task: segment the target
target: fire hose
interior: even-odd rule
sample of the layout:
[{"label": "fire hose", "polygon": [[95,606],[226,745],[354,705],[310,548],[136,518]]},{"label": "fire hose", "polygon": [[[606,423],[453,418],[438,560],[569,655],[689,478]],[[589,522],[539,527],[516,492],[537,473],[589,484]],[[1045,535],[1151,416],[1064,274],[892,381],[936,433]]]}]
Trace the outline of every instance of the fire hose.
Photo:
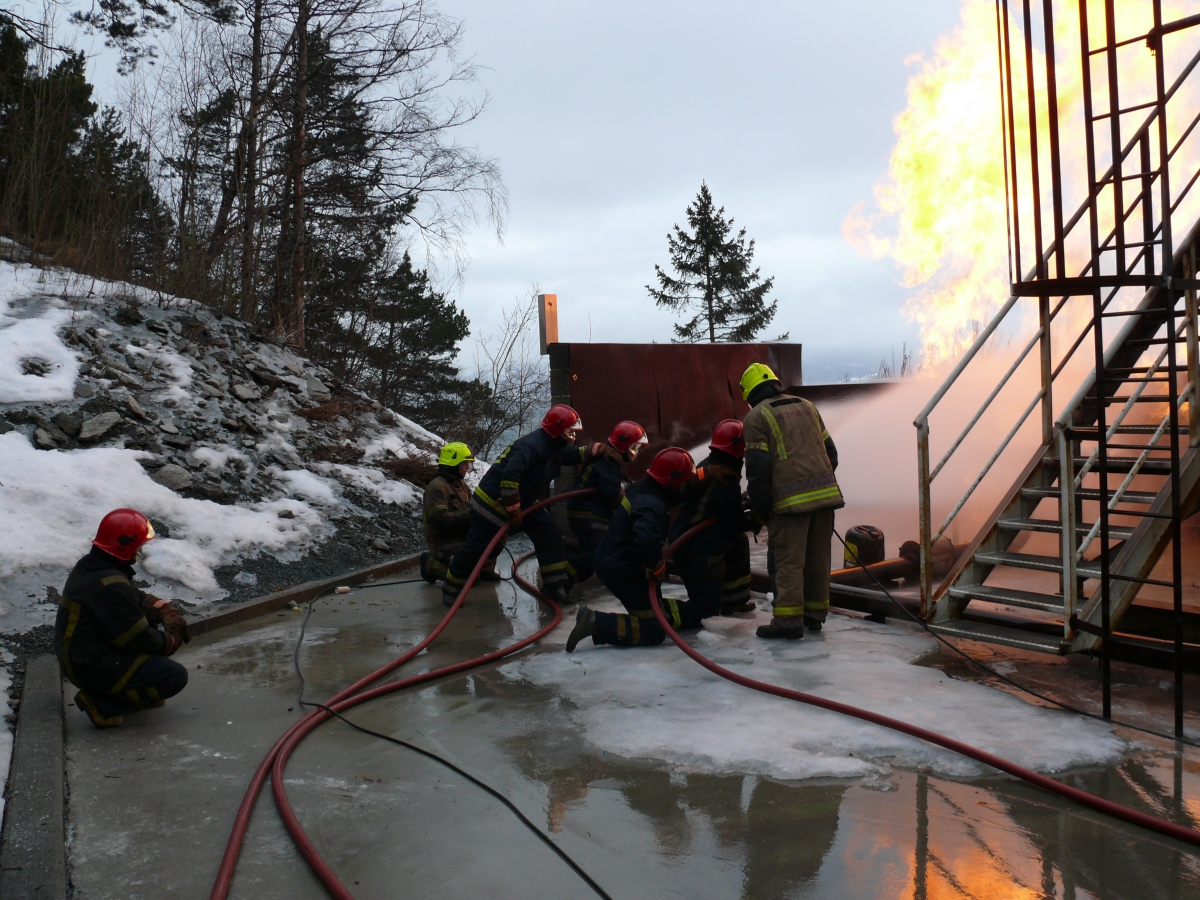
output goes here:
[{"label": "fire hose", "polygon": [[[432,644],[454,617],[496,546],[508,533],[507,523],[492,538],[461,589],[455,602],[435,628],[420,642],[400,656],[334,695],[326,704],[303,716],[285,731],[270,749],[256,770],[239,807],[209,900],[225,900],[231,887],[232,879],[257,800],[269,774],[275,800],[284,823],[304,858],[331,895],[339,900],[353,900],[353,896],[324,861],[304,831],[287,798],[283,780],[284,767],[289,756],[304,737],[333,715],[385,694],[481,666],[516,652],[533,643],[557,627],[562,617],[562,609],[549,598],[542,597],[554,607],[554,615],[551,622],[526,638],[492,653],[369,689],[371,685],[408,662]],[[594,492],[590,489],[560,494],[531,506],[522,513],[529,514],[556,502]],[[521,582],[524,589],[537,593],[531,586]]]},{"label": "fire hose", "polygon": [[[435,628],[412,649],[354,683],[297,721],[276,741],[258,767],[240,805],[209,900],[225,900],[256,803],[269,773],[275,801],[285,825],[310,868],[330,893],[339,900],[355,900],[321,856],[304,831],[286,795],[284,773],[287,760],[300,742],[320,724],[348,709],[380,696],[475,668],[512,654],[543,638],[562,621],[562,609],[518,575],[514,565],[514,580],[526,591],[550,603],[555,612],[550,622],[526,638],[492,653],[372,688],[374,683],[405,664],[431,645],[450,623],[498,543],[508,534],[507,524],[494,535],[460,591],[455,602]],[[1200,846],[1200,832],[1118,804],[1061,783],[978,748],[918,726],[849,705],[747,678],[710,661],[680,637],[664,614],[654,582],[649,583],[649,601],[657,621],[674,643],[688,656],[713,673],[741,686],[857,718],[941,746],[1101,813],[1195,845]],[[666,549],[665,558],[716,520],[708,519],[687,531]],[[590,491],[564,493],[529,507],[525,514]],[[601,896],[607,896],[581,869],[575,868]]]},{"label": "fire hose", "polygon": [[[835,701],[755,680],[738,674],[711,661],[697,651],[676,632],[665,615],[658,597],[657,587],[652,581],[649,586],[649,599],[657,621],[671,639],[686,655],[711,672],[734,683],[765,693],[839,713],[891,729],[948,749],[1101,813],[1200,847],[1200,832],[1192,829],[1096,796],[1064,784],[973,746],[938,733],[883,715]],[[710,518],[689,529],[667,548],[665,556],[669,558],[677,548],[717,520]]]}]

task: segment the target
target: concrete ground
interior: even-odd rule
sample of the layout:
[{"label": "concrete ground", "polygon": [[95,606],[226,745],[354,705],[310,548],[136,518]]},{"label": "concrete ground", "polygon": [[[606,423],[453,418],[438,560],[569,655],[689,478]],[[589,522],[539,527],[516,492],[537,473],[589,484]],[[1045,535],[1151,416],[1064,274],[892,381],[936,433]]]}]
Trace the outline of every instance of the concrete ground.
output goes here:
[{"label": "concrete ground", "polygon": [[[958,780],[895,766],[886,777],[782,782],[745,774],[685,774],[653,759],[629,760],[590,747],[561,696],[491,668],[368,703],[348,714],[357,722],[441,753],[504,793],[616,898],[662,897],[823,898],[1179,898],[1200,896],[1200,851],[1093,814],[1010,779],[991,776]],[[71,704],[66,709],[69,859],[75,898],[207,898],[236,809],[248,780],[271,743],[300,715],[292,655],[303,614],[289,610],[196,639],[176,657],[190,669],[190,685],[163,708],[127,717],[122,728],[97,732]],[[318,848],[356,897],[591,897],[589,888],[494,799],[430,760],[337,723],[326,723],[301,746],[288,766],[288,795]],[[318,601],[301,659],[312,699],[323,699],[418,641],[443,616],[437,588],[406,583]],[[1071,784],[1191,825],[1200,820],[1200,750],[1176,755],[1168,744],[1149,741],[1115,767],[1064,775]],[[504,584],[476,590],[441,639],[405,671],[424,670],[487,652],[537,628],[534,604]],[[317,898],[325,896],[279,822],[268,786],[253,820],[230,896],[242,898]],[[525,653],[562,653],[553,646],[531,648]],[[1017,672],[1027,663],[1018,656],[1005,660]],[[1153,691],[1138,702],[1154,707]]]}]

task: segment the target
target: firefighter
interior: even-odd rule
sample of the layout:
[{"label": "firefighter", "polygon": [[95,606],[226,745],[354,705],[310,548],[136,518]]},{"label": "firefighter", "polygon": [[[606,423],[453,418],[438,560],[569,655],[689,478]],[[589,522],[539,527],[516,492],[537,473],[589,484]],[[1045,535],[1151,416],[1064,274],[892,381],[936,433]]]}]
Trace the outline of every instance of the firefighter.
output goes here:
[{"label": "firefighter", "polygon": [[185,667],[168,658],[190,637],[184,617],[169,602],[142,592],[133,586],[134,561],[142,546],[155,537],[148,517],[133,509],[117,509],[107,514],[100,523],[91,551],[74,566],[64,586],[55,625],[55,651],[64,674],[79,690],[74,699],[77,707],[87,714],[97,728],[121,726],[123,714],[160,705],[183,689],[189,677]]},{"label": "firefighter", "polygon": [[759,637],[797,639],[803,637],[804,629],[820,632],[829,606],[830,545],[834,523],[834,511],[845,504],[834,474],[837,464],[837,450],[815,406],[806,399],[785,394],[775,373],[763,363],[749,365],[741,380],[742,395],[752,408],[744,419],[745,459],[751,512],[767,525],[770,566],[774,587],[772,622],[757,629]]},{"label": "firefighter", "polygon": [[[423,501],[423,520],[428,549],[420,555],[420,574],[429,584],[445,578],[450,561],[461,546],[467,534],[470,519],[469,512],[470,491],[464,480],[475,460],[468,446],[461,442],[450,442],[441,449],[438,459],[438,474],[425,489]],[[496,553],[488,561],[479,578],[485,581],[499,581],[500,577],[495,570]]]},{"label": "firefighter", "polygon": [[568,501],[568,522],[578,542],[578,551],[569,557],[572,583],[579,583],[589,578],[594,572],[594,554],[622,497],[627,483],[622,470],[622,462],[630,462],[636,457],[641,446],[649,442],[645,431],[637,422],[623,421],[614,426],[607,443],[621,455],[621,463],[605,455],[597,456],[582,469],[577,489],[596,489],[596,494],[573,498]]},{"label": "firefighter", "polygon": [[565,648],[572,653],[583,637],[591,637],[594,644],[637,645],[655,645],[664,641],[665,633],[654,617],[648,595],[650,585],[654,584],[666,614],[676,629],[699,628],[701,616],[694,604],[669,598],[662,602],[661,582],[665,569],[663,554],[672,509],[681,502],[681,488],[697,473],[692,456],[682,448],[668,447],[657,454],[646,475],[629,486],[595,554],[596,573],[601,582],[621,601],[629,614],[597,613],[582,603]]},{"label": "firefighter", "polygon": [[462,545],[452,558],[443,587],[443,604],[452,606],[480,556],[499,529],[507,524],[511,533],[522,529],[533,542],[538,561],[543,592],[558,602],[565,602],[569,585],[569,571],[561,535],[548,510],[543,509],[527,516],[521,510],[539,501],[562,466],[585,465],[601,453],[620,459],[615,449],[598,443],[588,447],[575,447],[576,433],[582,429],[578,413],[568,405],[552,406],[543,419],[539,429],[516,440],[505,449],[485,474],[469,502],[469,526]]},{"label": "firefighter", "polygon": [[709,518],[716,518],[717,522],[698,533],[676,550],[673,558],[675,566],[687,589],[689,602],[697,607],[702,617],[750,612],[756,608],[750,597],[750,551],[747,531],[759,530],[744,509],[740,486],[744,446],[743,423],[735,419],[726,419],[715,427],[709,447],[711,454],[700,463],[701,468],[718,465],[730,470],[732,477],[724,480],[707,479],[688,491],[671,526],[668,542],[673,543],[685,532]]}]

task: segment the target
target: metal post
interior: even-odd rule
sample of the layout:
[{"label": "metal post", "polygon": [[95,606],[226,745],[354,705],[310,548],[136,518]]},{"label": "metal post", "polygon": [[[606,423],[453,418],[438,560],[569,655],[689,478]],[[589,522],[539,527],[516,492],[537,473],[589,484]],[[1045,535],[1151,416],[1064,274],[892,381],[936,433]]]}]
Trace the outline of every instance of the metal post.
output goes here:
[{"label": "metal post", "polygon": [[920,612],[922,619],[927,619],[931,613],[930,605],[932,597],[932,532],[929,433],[928,421],[923,419],[918,426],[919,504],[919,526],[921,546],[920,556],[921,600]]},{"label": "metal post", "polygon": [[1054,422],[1052,387],[1053,379],[1050,303],[1049,296],[1044,294],[1038,298],[1039,322],[1041,328],[1040,345],[1040,373],[1042,389],[1041,411],[1042,445],[1049,447],[1052,441]]},{"label": "metal post", "polygon": [[[1188,401],[1189,427],[1189,445],[1194,448],[1200,445],[1200,377],[1200,363],[1197,356],[1198,345],[1197,322],[1197,292],[1190,286],[1185,293],[1186,313],[1186,328],[1188,379],[1191,386]],[[1185,276],[1189,281],[1196,279],[1196,246],[1194,242],[1185,250],[1184,259]]]},{"label": "metal post", "polygon": [[1102,628],[1101,657],[1102,692],[1102,714],[1105,719],[1111,718],[1111,666],[1109,638],[1111,632],[1109,536],[1107,432],[1106,388],[1101,290],[1097,289],[1092,296],[1095,363],[1095,392],[1096,402],[1098,453],[1096,471],[1099,500],[1100,532],[1100,589]]},{"label": "metal post", "polygon": [[1071,621],[1078,604],[1077,568],[1075,547],[1076,541],[1076,502],[1073,451],[1074,442],[1065,427],[1058,432],[1058,449],[1060,460],[1060,509],[1062,580],[1064,631],[1064,640],[1072,640],[1074,636]]}]

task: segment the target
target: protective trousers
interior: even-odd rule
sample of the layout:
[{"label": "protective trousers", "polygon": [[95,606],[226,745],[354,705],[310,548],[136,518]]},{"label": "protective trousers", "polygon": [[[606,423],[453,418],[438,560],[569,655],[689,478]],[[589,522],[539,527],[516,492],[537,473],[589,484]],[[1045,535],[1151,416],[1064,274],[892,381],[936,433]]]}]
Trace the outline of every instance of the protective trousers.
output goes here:
[{"label": "protective trousers", "polygon": [[[446,579],[451,561],[462,545],[458,544],[449,545],[428,543],[429,556],[425,564],[425,571],[435,580]],[[483,567],[483,572],[494,572],[499,551],[499,547]]]},{"label": "protective trousers", "polygon": [[673,557],[676,570],[686,586],[689,602],[694,605],[702,618],[719,615],[724,607],[743,603],[750,598],[750,554],[748,536],[743,533],[731,539],[725,538],[712,527],[701,532],[677,550]]},{"label": "protective trousers", "polygon": [[[646,646],[661,644],[665,638],[665,632],[654,616],[648,596],[649,580],[644,571],[635,572],[609,569],[598,564],[596,574],[605,586],[622,602],[630,614],[619,614],[596,612],[595,628],[592,638],[594,644],[610,644],[624,646]],[[669,621],[676,630],[700,628],[701,618],[695,605],[689,602],[662,597],[661,587],[656,586],[659,600]]]},{"label": "protective trousers", "polygon": [[[184,666],[164,656],[147,656],[143,662],[134,669],[132,675],[115,686],[94,684],[86,679],[72,680],[90,702],[107,718],[148,708],[178,694],[187,685],[188,673]],[[136,662],[136,656],[128,655],[130,667]]]},{"label": "protective trousers", "polygon": [[578,540],[578,548],[576,552],[568,556],[568,567],[572,585],[585,581],[595,573],[594,554],[596,549],[602,541],[607,530],[607,524],[590,523],[577,526],[572,522],[572,530]]},{"label": "protective trousers", "polygon": [[[549,512],[543,509],[523,518],[519,531],[525,532],[533,543],[538,561],[543,585],[549,587],[557,585],[569,587],[566,555],[560,533]],[[443,594],[457,595],[489,543],[501,526],[472,508],[470,512],[470,526],[463,544],[451,561],[443,589]]]},{"label": "protective trousers", "polygon": [[768,522],[768,573],[772,576],[774,616],[781,619],[806,615],[824,620],[829,606],[829,578],[831,567],[831,542],[834,523],[834,509],[825,509],[806,514],[773,514]]}]

